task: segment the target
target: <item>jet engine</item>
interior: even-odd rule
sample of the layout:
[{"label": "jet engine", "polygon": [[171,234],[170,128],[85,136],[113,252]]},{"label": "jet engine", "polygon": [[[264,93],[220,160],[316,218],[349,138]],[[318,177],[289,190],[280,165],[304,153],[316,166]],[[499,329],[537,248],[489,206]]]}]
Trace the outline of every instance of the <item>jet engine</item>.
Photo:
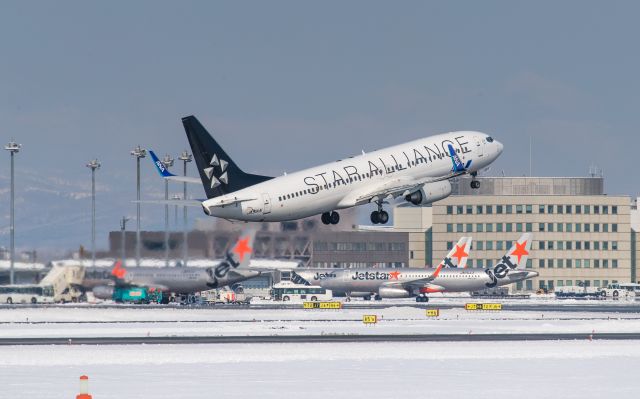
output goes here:
[{"label": "jet engine", "polygon": [[98,286],[94,287],[92,291],[94,296],[99,299],[107,300],[113,298],[114,288],[113,286],[103,285]]},{"label": "jet engine", "polygon": [[411,296],[410,292],[404,289],[400,288],[385,287],[381,287],[378,292],[381,297],[386,298],[406,298]]},{"label": "jet engine", "polygon": [[425,205],[446,198],[451,194],[452,188],[450,182],[447,180],[436,182],[424,184],[421,189],[418,190],[405,196],[405,200],[415,205]]}]

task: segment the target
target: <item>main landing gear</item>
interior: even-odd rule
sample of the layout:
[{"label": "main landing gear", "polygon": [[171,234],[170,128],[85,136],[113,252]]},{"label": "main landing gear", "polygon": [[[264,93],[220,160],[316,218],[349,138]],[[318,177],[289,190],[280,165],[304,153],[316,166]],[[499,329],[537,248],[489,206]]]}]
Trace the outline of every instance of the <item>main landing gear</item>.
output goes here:
[{"label": "main landing gear", "polygon": [[389,216],[387,212],[382,209],[382,204],[383,204],[382,200],[377,202],[378,208],[378,210],[372,212],[370,217],[373,224],[385,224],[389,221]]},{"label": "main landing gear", "polygon": [[323,224],[327,225],[331,224],[335,225],[339,223],[340,217],[338,213],[334,211],[330,212],[326,212],[321,215],[321,220]]},{"label": "main landing gear", "polygon": [[477,172],[473,172],[472,174],[471,172],[472,180],[470,183],[470,187],[473,189],[479,189],[480,187],[480,181],[476,180]]},{"label": "main landing gear", "polygon": [[417,296],[416,297],[416,302],[428,302],[428,298],[425,294],[421,294]]}]

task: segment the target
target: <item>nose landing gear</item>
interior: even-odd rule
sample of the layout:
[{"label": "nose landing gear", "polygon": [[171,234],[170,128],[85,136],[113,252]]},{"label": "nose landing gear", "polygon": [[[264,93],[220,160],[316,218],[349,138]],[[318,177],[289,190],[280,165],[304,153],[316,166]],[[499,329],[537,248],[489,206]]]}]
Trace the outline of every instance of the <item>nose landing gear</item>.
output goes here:
[{"label": "nose landing gear", "polygon": [[326,212],[321,215],[321,220],[323,224],[327,225],[331,224],[335,225],[339,223],[340,219],[340,217],[338,213],[334,211],[330,212]]},{"label": "nose landing gear", "polygon": [[417,296],[416,297],[416,302],[428,302],[428,298],[425,294],[421,294]]},{"label": "nose landing gear", "polygon": [[470,183],[470,187],[473,189],[479,189],[480,187],[480,181],[476,180],[477,174],[477,172],[473,172],[472,174],[471,172],[472,179]]}]

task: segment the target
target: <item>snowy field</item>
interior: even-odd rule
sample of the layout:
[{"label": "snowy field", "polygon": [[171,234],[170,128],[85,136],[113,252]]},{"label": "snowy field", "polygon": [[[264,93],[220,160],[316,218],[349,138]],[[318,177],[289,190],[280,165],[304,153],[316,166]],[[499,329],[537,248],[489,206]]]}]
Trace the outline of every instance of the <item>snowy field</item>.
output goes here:
[{"label": "snowy field", "polygon": [[[55,337],[59,338],[125,336],[130,337],[151,336],[290,335],[331,334],[470,334],[513,333],[583,333],[640,332],[640,313],[592,312],[550,312],[544,313],[533,311],[467,311],[462,308],[442,309],[439,318],[427,317],[424,309],[398,306],[380,309],[305,310],[301,309],[249,309],[225,308],[192,309],[163,307],[125,308],[0,308],[0,338],[33,337]],[[366,314],[376,314],[379,319],[378,325],[364,325],[361,317]]]},{"label": "snowy field", "polygon": [[640,341],[589,341],[552,342],[420,343],[280,344],[255,344],[96,346],[0,347],[0,398],[33,397],[37,398],[68,399],[76,396],[79,375],[90,375],[90,392],[95,399],[136,398],[185,398],[208,397],[241,398],[393,398],[413,396],[423,398],[581,398],[635,397],[640,386],[633,378],[633,370],[640,368]]}]

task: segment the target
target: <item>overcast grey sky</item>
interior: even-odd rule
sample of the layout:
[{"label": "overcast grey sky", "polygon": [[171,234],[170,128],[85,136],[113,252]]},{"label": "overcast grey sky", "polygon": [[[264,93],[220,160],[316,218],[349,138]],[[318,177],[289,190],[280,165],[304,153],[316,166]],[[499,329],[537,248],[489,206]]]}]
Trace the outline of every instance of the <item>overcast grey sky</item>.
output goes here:
[{"label": "overcast grey sky", "polygon": [[[19,155],[19,166],[48,177],[88,183],[87,159],[96,156],[104,163],[99,175],[104,189],[121,193],[128,215],[136,208],[127,202],[135,193],[131,148],[138,144],[177,155],[187,144],[179,117],[195,113],[244,169],[265,174],[278,174],[443,131],[470,129],[491,133],[505,144],[505,151],[490,174],[522,175],[529,172],[529,136],[534,140],[533,174],[586,176],[591,163],[604,169],[607,193],[638,195],[638,180],[634,166],[640,142],[636,121],[640,104],[640,54],[638,50],[640,3],[592,1],[466,1],[386,1],[256,1],[201,2],[179,1],[46,1],[2,2],[0,6],[0,139],[16,138],[25,147]],[[143,173],[151,188],[163,189],[148,163]],[[89,217],[86,198],[77,213]],[[6,177],[9,158],[5,156],[0,174]],[[117,229],[117,221],[111,221],[103,230]],[[0,190],[6,194],[6,178]]]}]

